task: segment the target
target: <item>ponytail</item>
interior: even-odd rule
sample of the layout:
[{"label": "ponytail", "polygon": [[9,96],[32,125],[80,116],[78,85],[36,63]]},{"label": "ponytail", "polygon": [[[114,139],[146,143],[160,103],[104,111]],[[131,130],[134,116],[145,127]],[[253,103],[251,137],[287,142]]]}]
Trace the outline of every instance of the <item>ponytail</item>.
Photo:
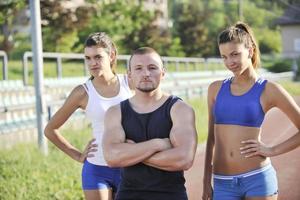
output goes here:
[{"label": "ponytail", "polygon": [[237,22],[235,25],[228,28],[223,31],[219,34],[218,41],[218,45],[223,44],[229,42],[233,42],[242,43],[244,44],[246,48],[252,48],[253,50],[253,54],[251,58],[251,61],[254,68],[258,68],[260,64],[260,53],[258,44],[251,29],[246,23],[242,22]]},{"label": "ponytail", "polygon": [[235,25],[235,27],[244,31],[247,32],[250,37],[251,41],[251,46],[247,46],[249,47],[252,47],[253,51],[253,54],[251,60],[254,67],[254,68],[258,68],[260,65],[260,53],[258,44],[254,36],[254,34],[250,26],[245,23],[241,22],[237,22]]}]

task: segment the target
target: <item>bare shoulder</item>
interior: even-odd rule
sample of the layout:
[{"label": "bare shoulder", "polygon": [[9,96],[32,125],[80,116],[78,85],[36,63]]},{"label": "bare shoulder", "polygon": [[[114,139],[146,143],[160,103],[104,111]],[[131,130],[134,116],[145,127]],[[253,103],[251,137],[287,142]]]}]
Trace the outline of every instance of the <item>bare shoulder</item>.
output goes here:
[{"label": "bare shoulder", "polygon": [[271,107],[275,107],[274,106],[278,107],[282,109],[284,107],[288,104],[295,104],[293,99],[291,95],[279,84],[275,82],[269,81],[268,81],[265,87],[264,93],[263,94],[266,101]]},{"label": "bare shoulder", "polygon": [[295,125],[299,128],[300,126],[300,108],[299,106],[293,98],[280,84],[269,81],[266,85],[265,91],[265,98],[269,104],[273,107],[277,107],[278,108],[282,111],[289,117],[291,121],[293,121]]},{"label": "bare shoulder", "polygon": [[208,90],[208,94],[207,96],[208,102],[212,102],[211,103],[215,101],[217,95],[222,85],[223,81],[224,80],[217,80],[213,82],[209,85]]},{"label": "bare shoulder", "polygon": [[217,81],[212,81],[214,82],[210,83],[209,88],[215,89],[220,87],[224,81],[225,80],[215,80]]},{"label": "bare shoulder", "polygon": [[264,96],[265,95],[267,99],[272,100],[277,100],[283,97],[288,98],[290,97],[289,93],[279,84],[275,82],[271,81],[268,81],[266,84],[264,92]]},{"label": "bare shoulder", "polygon": [[185,114],[194,114],[194,109],[188,104],[184,101],[182,100],[177,100],[175,104],[173,106],[171,110],[171,114],[172,113],[179,115],[185,116]]},{"label": "bare shoulder", "polygon": [[217,80],[213,82],[209,85],[208,90],[208,92],[211,93],[216,94],[219,90],[223,82],[223,80]]},{"label": "bare shoulder", "polygon": [[120,102],[119,104],[112,106],[106,111],[108,111],[112,113],[119,112],[121,111]]},{"label": "bare shoulder", "polygon": [[83,86],[82,85],[78,85],[71,91],[66,100],[64,105],[71,105],[78,106],[82,108],[84,108],[88,98],[88,96]]},{"label": "bare shoulder", "polygon": [[266,83],[266,89],[269,90],[275,91],[282,88],[283,90],[283,87],[279,84],[275,82],[267,80],[269,81]]},{"label": "bare shoulder", "polygon": [[81,85],[79,85],[75,87],[71,92],[69,96],[73,96],[77,98],[83,98],[87,96],[87,94],[83,86]]},{"label": "bare shoulder", "polygon": [[116,104],[118,105],[111,106],[107,111],[106,114],[107,118],[113,119],[114,118],[118,116],[120,116],[121,112],[121,109],[120,104]]}]

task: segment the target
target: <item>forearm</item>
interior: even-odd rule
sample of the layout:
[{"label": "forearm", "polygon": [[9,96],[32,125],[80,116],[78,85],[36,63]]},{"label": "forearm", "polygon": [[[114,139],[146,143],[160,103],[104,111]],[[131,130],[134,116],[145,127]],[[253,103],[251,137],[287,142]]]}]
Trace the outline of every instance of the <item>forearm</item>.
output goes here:
[{"label": "forearm", "polygon": [[208,137],[206,147],[205,155],[204,170],[203,179],[204,185],[210,184],[211,182],[212,173],[213,163],[213,156],[214,142],[213,138]]},{"label": "forearm", "polygon": [[209,152],[207,152],[205,156],[204,171],[203,177],[203,181],[204,185],[210,184],[212,175],[212,169],[213,167],[212,162],[212,158],[211,160],[212,154]]},{"label": "forearm", "polygon": [[195,152],[195,148],[185,149],[182,147],[176,147],[160,152],[159,152],[153,155],[143,162],[144,164],[157,168],[168,171],[177,171],[186,170],[190,168],[192,166],[194,158]]},{"label": "forearm", "polygon": [[272,156],[276,156],[290,151],[300,146],[300,132],[298,131],[297,133],[285,141],[279,144],[272,147],[271,146],[272,152]]},{"label": "forearm", "polygon": [[134,165],[138,163],[142,162],[147,159],[152,155],[157,152],[161,150],[162,148],[158,141],[153,139],[154,140],[151,140],[139,143],[118,143],[112,144],[108,147],[104,149],[107,149],[104,153],[105,158],[109,166],[114,167],[125,167]]},{"label": "forearm", "polygon": [[70,157],[75,160],[80,162],[79,160],[81,153],[81,152],[67,141],[58,131],[59,130],[49,130],[45,129],[45,136],[56,146],[62,151]]},{"label": "forearm", "polygon": [[[188,128],[182,129],[180,125],[180,127],[173,125],[170,135],[171,148],[165,150],[160,152],[158,152],[145,161],[144,164],[157,168],[168,171],[177,171],[188,170],[192,166],[197,146],[197,135],[195,127],[191,124]],[[185,135],[181,134],[185,132]]]}]

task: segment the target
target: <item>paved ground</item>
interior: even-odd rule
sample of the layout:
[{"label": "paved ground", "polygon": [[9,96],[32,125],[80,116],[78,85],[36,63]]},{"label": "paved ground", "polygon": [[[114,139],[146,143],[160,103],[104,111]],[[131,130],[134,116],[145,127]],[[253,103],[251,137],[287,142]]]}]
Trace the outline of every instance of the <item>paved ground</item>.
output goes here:
[{"label": "paved ground", "polygon": [[[291,152],[281,155],[271,158],[274,168],[276,169],[279,182],[279,200],[300,200],[300,147]],[[297,129],[293,125],[289,120],[280,110],[276,109],[272,109],[266,116],[265,121],[262,128],[262,139],[265,143],[270,144],[270,143],[275,144],[281,141],[295,133]],[[185,173],[186,181],[187,179],[186,185],[188,193],[189,200],[200,200],[202,195],[202,180],[204,157],[204,151],[205,145],[199,145],[197,150],[197,154],[194,163],[193,167]],[[299,106],[300,104],[300,98],[297,98],[296,100]]]}]

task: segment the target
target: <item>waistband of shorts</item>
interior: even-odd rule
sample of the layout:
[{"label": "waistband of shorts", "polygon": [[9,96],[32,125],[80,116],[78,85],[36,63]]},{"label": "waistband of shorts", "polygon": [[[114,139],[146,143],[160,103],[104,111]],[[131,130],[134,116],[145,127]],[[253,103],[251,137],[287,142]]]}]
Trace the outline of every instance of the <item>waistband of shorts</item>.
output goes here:
[{"label": "waistband of shorts", "polygon": [[271,165],[270,163],[265,166],[261,168],[247,172],[242,174],[236,175],[221,175],[213,174],[213,178],[218,179],[227,180],[231,180],[235,178],[243,178],[255,175],[263,172],[271,168],[272,168],[272,163]]}]

